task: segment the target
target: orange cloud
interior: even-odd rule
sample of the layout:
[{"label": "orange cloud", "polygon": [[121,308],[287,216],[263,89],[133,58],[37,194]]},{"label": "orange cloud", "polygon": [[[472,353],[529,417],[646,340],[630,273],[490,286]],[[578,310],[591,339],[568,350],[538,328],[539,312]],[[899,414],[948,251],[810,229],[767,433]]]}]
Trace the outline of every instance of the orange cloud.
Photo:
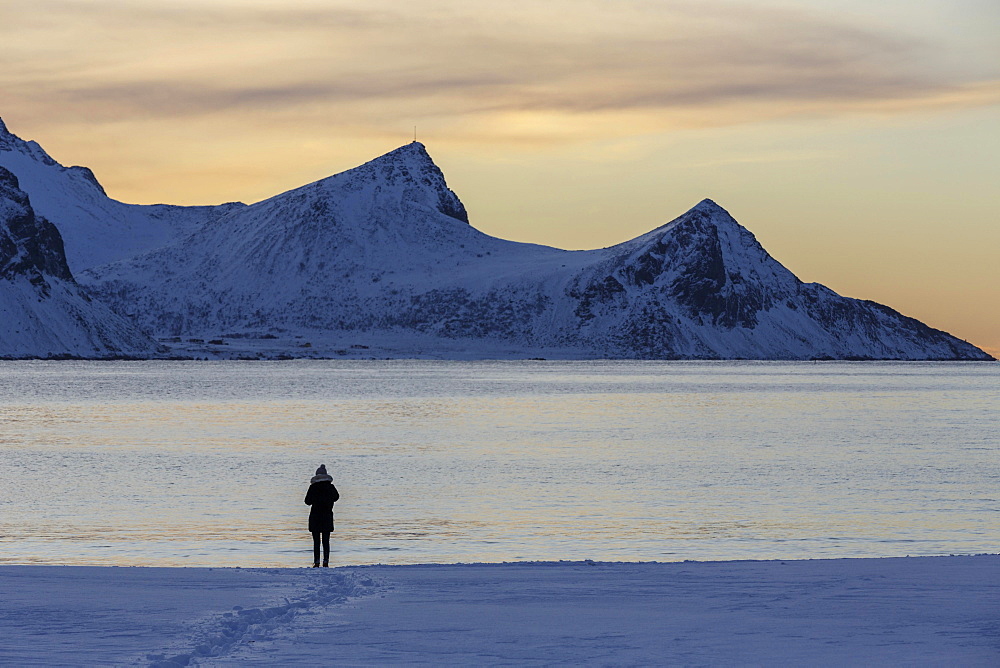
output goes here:
[{"label": "orange cloud", "polygon": [[471,141],[571,141],[598,131],[623,135],[675,128],[735,125],[771,118],[861,112],[896,113],[940,107],[992,104],[1000,100],[1000,72],[991,78],[977,68],[941,67],[937,44],[812,13],[711,0],[696,3],[661,0],[490,3],[443,1],[409,3],[381,2],[177,2],[39,0],[12,10],[1,31],[8,60],[0,79],[15,107],[3,113],[28,114],[63,123],[82,116],[92,123],[237,114],[264,114],[310,122],[322,115],[331,123],[375,133],[408,119],[430,120]]}]

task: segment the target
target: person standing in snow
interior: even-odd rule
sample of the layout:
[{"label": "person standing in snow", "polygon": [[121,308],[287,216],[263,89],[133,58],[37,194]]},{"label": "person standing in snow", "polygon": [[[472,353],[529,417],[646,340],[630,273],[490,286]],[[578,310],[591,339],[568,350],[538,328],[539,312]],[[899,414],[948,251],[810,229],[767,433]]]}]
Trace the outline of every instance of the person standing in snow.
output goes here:
[{"label": "person standing in snow", "polygon": [[317,469],[313,477],[304,502],[311,507],[308,524],[309,530],[313,535],[314,557],[313,567],[320,567],[320,544],[322,540],[323,552],[322,567],[328,567],[329,561],[329,545],[330,533],[334,530],[333,505],[340,497],[339,492],[333,484],[333,478],[326,471],[325,463]]}]

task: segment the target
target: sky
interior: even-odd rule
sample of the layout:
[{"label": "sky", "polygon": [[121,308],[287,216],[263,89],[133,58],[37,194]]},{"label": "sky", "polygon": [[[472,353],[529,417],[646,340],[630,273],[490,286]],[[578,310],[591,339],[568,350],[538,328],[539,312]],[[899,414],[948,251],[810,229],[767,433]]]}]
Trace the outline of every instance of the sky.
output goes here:
[{"label": "sky", "polygon": [[412,140],[414,129],[467,207],[472,225],[493,236],[572,249],[597,248],[625,241],[673,219],[708,196],[754,233],[768,251],[803,280],[820,282],[846,296],[876,300],[1000,355],[1000,4],[992,0],[569,0],[488,2],[477,0],[34,0],[0,2],[0,115],[14,134],[38,141],[57,161],[91,167],[110,195],[126,202],[192,204],[253,202],[355,166]]}]

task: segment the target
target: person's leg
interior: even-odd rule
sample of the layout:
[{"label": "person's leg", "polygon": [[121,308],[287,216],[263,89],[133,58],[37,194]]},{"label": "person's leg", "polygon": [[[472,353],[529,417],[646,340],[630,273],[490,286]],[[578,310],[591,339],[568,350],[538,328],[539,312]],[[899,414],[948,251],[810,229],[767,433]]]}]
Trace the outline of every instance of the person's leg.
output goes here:
[{"label": "person's leg", "polygon": [[323,562],[323,566],[327,568],[329,563],[330,541],[330,532],[326,531],[322,532],[323,554],[324,552]]},{"label": "person's leg", "polygon": [[320,563],[320,550],[321,532],[312,532],[313,542],[314,563],[313,566],[318,567]]}]

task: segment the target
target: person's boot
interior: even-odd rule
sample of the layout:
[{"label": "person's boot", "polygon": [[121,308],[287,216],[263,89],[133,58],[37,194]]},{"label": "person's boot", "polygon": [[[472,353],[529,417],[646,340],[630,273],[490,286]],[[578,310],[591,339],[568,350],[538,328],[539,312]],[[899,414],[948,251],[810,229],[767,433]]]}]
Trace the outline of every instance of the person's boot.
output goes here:
[{"label": "person's boot", "polygon": [[318,567],[320,566],[319,562],[314,562],[313,567]]},{"label": "person's boot", "polygon": [[322,565],[323,567],[327,567],[329,566],[328,561],[329,560],[324,560]]}]

